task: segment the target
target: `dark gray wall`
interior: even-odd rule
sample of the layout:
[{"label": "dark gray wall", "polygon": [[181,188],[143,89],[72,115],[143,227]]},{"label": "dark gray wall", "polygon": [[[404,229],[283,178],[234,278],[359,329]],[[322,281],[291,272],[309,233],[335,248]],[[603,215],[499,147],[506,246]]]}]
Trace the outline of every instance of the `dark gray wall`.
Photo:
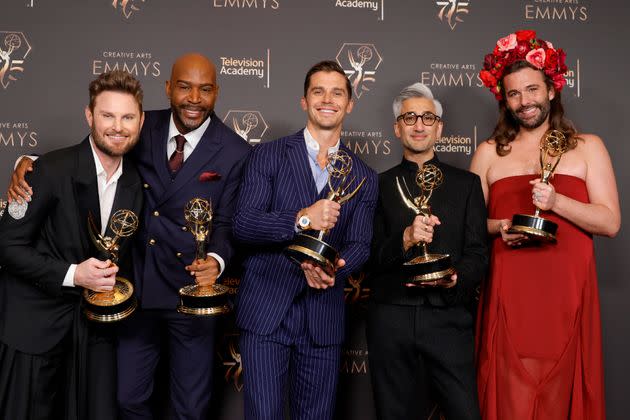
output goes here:
[{"label": "dark gray wall", "polygon": [[[358,60],[359,49],[366,59],[353,113],[347,119],[344,138],[348,144],[379,172],[399,162],[401,150],[392,132],[391,99],[400,88],[417,80],[429,84],[444,105],[446,122],[443,141],[438,145],[441,159],[466,168],[476,145],[491,133],[496,117],[496,102],[477,77],[484,54],[490,51],[497,38],[519,29],[534,29],[544,38],[567,51],[570,83],[563,93],[566,111],[581,131],[599,134],[606,142],[615,167],[625,221],[627,214],[623,197],[630,179],[627,166],[630,105],[630,90],[626,75],[629,64],[626,40],[630,38],[630,9],[624,0],[552,2],[538,0],[516,1],[454,1],[457,8],[449,18],[451,4],[445,1],[389,0],[356,1],[352,0],[67,0],[63,1],[3,0],[0,15],[0,50],[10,53],[10,66],[0,77],[0,180],[2,190],[18,154],[41,153],[80,141],[87,132],[82,110],[87,102],[87,85],[95,75],[113,67],[127,68],[139,77],[145,87],[145,109],[168,107],[163,87],[174,58],[187,51],[200,51],[217,62],[221,90],[216,113],[242,129],[249,127],[249,141],[266,141],[300,129],[306,120],[299,106],[304,74],[311,64],[322,59],[336,58],[349,71],[348,53]],[[624,419],[629,372],[630,334],[626,307],[630,290],[627,235],[623,230],[616,239],[596,239],[602,315],[608,419]],[[367,285],[361,290],[348,286],[350,328],[338,398],[340,419],[373,419],[363,325]],[[242,417],[236,332],[229,324],[219,346],[217,419],[233,419]],[[228,280],[237,287],[238,275]]]}]

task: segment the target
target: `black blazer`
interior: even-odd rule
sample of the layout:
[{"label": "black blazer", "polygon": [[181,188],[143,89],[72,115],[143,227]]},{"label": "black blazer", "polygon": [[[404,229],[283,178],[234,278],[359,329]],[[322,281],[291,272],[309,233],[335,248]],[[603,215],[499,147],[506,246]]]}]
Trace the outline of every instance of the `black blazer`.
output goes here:
[{"label": "black blazer", "polygon": [[[77,264],[97,254],[90,242],[87,230],[87,215],[91,211],[99,225],[100,215],[95,165],[88,137],[80,144],[48,153],[35,162],[34,171],[27,175],[27,182],[33,187],[33,197],[23,218],[16,220],[6,210],[0,222],[0,340],[22,352],[34,354],[40,354],[50,350],[64,338],[69,332],[80,301],[81,288],[62,287],[63,280],[71,263]],[[139,215],[142,203],[141,180],[135,168],[126,157],[123,161],[123,173],[117,185],[112,214],[118,209],[130,209]],[[121,257],[130,243],[123,241],[121,248]]]},{"label": "black blazer", "polygon": [[404,261],[411,259],[419,251],[416,246],[404,254],[402,240],[404,229],[412,223],[416,214],[405,206],[396,187],[396,177],[404,177],[407,185],[414,196],[420,195],[420,189],[414,181],[418,167],[416,163],[405,160],[395,167],[379,175],[379,199],[376,210],[371,260],[373,272],[372,281],[372,299],[377,302],[408,305],[415,305],[427,300],[431,305],[440,306],[468,303],[475,294],[475,290],[486,271],[488,263],[486,209],[479,176],[440,162],[436,156],[428,162],[437,165],[443,173],[444,181],[433,193],[429,201],[432,211],[441,221],[441,225],[436,226],[432,243],[427,246],[430,253],[450,254],[454,266],[458,275],[458,284],[450,289],[408,289],[403,284],[404,279],[399,270]]}]

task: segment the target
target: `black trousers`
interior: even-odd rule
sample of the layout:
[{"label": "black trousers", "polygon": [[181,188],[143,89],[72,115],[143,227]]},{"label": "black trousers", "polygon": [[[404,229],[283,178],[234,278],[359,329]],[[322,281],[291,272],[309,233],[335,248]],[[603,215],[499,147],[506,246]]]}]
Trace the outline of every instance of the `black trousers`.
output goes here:
[{"label": "black trousers", "polygon": [[[114,345],[108,326],[94,326],[95,332],[87,337],[87,347],[80,357],[85,357],[85,371],[75,371],[73,366],[76,361],[72,340],[68,337],[48,352],[35,355],[21,352],[0,341],[0,419],[23,420],[75,419],[82,420],[111,420],[116,418],[115,379],[116,369]],[[81,382],[83,389],[78,392],[70,386],[71,376],[86,378]],[[85,401],[77,400],[84,395]]]},{"label": "black trousers", "polygon": [[371,303],[368,312],[367,327],[368,357],[378,420],[417,419],[423,413],[429,412],[430,407],[418,407],[419,402],[427,400],[425,396],[417,395],[419,382],[428,377],[430,387],[434,389],[438,404],[448,420],[480,420],[474,363],[473,317],[463,306],[449,307],[435,307],[428,305],[409,306]]}]

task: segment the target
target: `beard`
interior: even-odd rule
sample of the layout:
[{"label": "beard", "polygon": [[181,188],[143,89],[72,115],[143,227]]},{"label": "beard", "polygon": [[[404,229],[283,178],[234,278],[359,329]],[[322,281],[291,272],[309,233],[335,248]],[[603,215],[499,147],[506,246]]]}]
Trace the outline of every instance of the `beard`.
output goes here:
[{"label": "beard", "polygon": [[[171,103],[174,118],[178,124],[175,124],[186,128],[188,132],[192,131],[200,127],[207,119],[213,110],[206,107],[201,106],[183,105],[176,106]],[[185,116],[184,111],[186,109],[190,110],[199,111],[201,112],[201,116],[195,119],[191,119]],[[185,132],[180,134],[186,134]]]},{"label": "beard", "polygon": [[[548,100],[541,104],[537,104],[527,107],[521,107],[516,110],[510,110],[511,115],[519,125],[525,128],[530,129],[534,129],[540,127],[546,120],[549,115],[550,111],[550,101]],[[519,113],[530,107],[534,107],[539,109],[539,114],[537,118],[533,120],[524,120],[519,117]]]},{"label": "beard", "polygon": [[[93,128],[91,131],[91,135],[95,145],[101,152],[108,156],[113,157],[121,157],[132,149],[137,143],[139,139],[139,135],[136,135],[135,138],[130,138],[129,142],[122,144],[117,147],[113,147],[106,142]],[[128,136],[129,134],[125,130],[118,134],[120,134]],[[104,133],[107,135],[109,132]]]}]

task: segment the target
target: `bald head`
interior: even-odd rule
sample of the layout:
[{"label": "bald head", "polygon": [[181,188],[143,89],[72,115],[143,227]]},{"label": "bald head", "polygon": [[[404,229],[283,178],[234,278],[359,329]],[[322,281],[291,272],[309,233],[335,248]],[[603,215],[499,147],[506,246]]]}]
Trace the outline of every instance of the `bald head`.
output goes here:
[{"label": "bald head", "polygon": [[185,134],[201,126],[212,113],[218,94],[218,86],[216,80],[216,70],[214,64],[206,57],[198,53],[189,53],[178,58],[173,65],[170,80],[166,82],[166,93],[170,100],[172,110],[175,123],[181,134]]},{"label": "bald head", "polygon": [[208,58],[201,54],[197,53],[189,53],[179,57],[174,63],[171,70],[171,82],[178,79],[183,73],[188,73],[193,72],[206,75],[206,77],[211,78],[212,82],[216,84],[216,72],[215,65]]}]

